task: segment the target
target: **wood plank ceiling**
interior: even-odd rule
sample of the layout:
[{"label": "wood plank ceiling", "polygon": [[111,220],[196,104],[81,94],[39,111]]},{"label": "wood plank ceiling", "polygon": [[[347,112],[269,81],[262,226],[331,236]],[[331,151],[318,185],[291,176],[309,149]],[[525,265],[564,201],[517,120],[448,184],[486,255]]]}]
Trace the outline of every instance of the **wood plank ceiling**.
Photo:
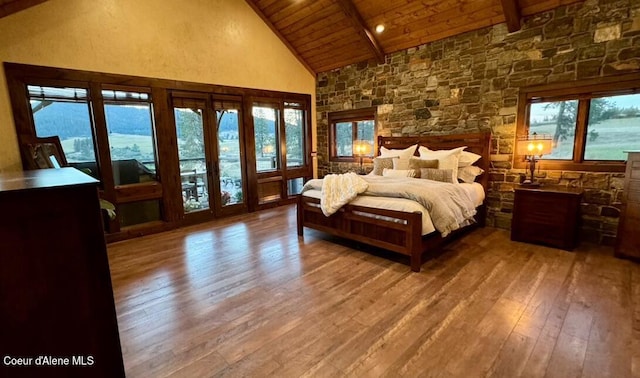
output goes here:
[{"label": "wood plank ceiling", "polygon": [[[505,22],[510,32],[519,30],[522,17],[549,10],[564,4],[574,3],[579,0],[245,0],[250,5],[310,72],[317,73],[372,59],[383,63],[386,54],[434,41],[458,34]],[[375,27],[380,24],[385,25],[384,33],[375,33]]]},{"label": "wood plank ceiling", "polygon": [[[549,10],[559,6],[577,2],[581,0],[245,0],[301,62],[313,74],[368,60],[383,62],[386,54],[401,50],[466,32],[505,22],[510,32],[519,30],[522,17]],[[0,18],[47,1],[42,0],[0,0]],[[385,25],[385,32],[375,33],[375,27],[380,24]]]},{"label": "wood plank ceiling", "polygon": [[2,18],[12,14],[28,8],[47,1],[48,0],[0,0],[0,18]]}]

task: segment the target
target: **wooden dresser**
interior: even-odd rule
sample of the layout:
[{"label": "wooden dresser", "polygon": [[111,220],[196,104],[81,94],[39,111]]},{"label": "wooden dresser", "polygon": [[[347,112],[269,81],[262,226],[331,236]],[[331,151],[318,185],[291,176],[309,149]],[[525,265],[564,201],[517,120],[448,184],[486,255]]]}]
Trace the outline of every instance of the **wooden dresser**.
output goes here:
[{"label": "wooden dresser", "polygon": [[[0,356],[21,357],[27,366],[13,366],[0,363],[0,376],[21,377],[45,376],[50,377],[124,377],[124,371],[110,273],[101,217],[96,180],[73,168],[62,168],[0,174],[0,295]],[[56,367],[42,363],[51,360],[36,360],[41,356],[58,358]]]},{"label": "wooden dresser", "polygon": [[640,151],[628,151],[628,156],[625,177],[622,208],[617,235],[615,251],[616,256],[628,258],[640,261]]},{"label": "wooden dresser", "polygon": [[518,186],[515,190],[514,206],[511,229],[511,240],[543,244],[563,249],[570,250],[576,247],[578,240],[580,220],[580,206],[583,190],[579,188],[570,188],[559,186],[542,186],[538,187]]}]

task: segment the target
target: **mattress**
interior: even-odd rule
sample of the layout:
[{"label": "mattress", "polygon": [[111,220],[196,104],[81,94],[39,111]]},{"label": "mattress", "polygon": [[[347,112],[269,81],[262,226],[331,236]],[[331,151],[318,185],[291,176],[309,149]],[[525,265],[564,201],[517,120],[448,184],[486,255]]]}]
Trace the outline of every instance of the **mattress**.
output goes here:
[{"label": "mattress", "polygon": [[[412,212],[419,211],[422,215],[422,236],[436,231],[427,210],[422,205],[415,201],[403,198],[379,197],[360,195],[350,202],[350,204],[360,206],[381,209],[385,209],[406,212]],[[459,185],[465,189],[470,195],[476,207],[480,206],[483,202],[485,197],[484,189],[480,183],[460,183]],[[310,189],[304,192],[304,196],[321,199],[321,190]],[[363,213],[359,215],[369,216],[373,216],[378,219],[383,219],[387,221],[392,221],[403,222],[403,220],[369,214]]]}]

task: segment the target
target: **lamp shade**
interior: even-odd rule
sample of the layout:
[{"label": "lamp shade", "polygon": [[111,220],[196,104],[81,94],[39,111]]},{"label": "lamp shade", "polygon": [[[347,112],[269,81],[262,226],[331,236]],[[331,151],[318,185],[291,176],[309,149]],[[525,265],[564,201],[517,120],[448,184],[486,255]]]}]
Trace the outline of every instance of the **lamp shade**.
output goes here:
[{"label": "lamp shade", "polygon": [[516,151],[518,155],[536,156],[540,156],[545,155],[551,153],[553,148],[552,143],[552,139],[547,136],[533,134],[535,135],[532,135],[520,138],[517,140]]},{"label": "lamp shade", "polygon": [[353,154],[356,156],[368,156],[372,154],[373,147],[369,141],[363,140],[358,139],[353,142]]}]

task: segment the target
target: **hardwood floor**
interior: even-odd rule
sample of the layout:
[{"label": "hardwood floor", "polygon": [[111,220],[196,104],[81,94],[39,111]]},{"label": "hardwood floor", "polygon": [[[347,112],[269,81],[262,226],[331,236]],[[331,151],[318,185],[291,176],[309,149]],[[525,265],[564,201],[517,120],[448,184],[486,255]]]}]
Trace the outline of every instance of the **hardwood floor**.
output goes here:
[{"label": "hardwood floor", "polygon": [[109,245],[109,254],[125,365],[128,377],[276,376],[281,377],[393,376],[602,377],[640,377],[640,265],[611,257],[611,249],[583,244],[574,253],[511,241],[507,231],[490,228],[479,229],[449,245],[441,255],[425,263],[420,273],[412,273],[407,264],[394,261],[372,248],[344,242],[305,228],[305,239],[298,239],[295,227],[295,208],[290,206],[199,225]]}]

